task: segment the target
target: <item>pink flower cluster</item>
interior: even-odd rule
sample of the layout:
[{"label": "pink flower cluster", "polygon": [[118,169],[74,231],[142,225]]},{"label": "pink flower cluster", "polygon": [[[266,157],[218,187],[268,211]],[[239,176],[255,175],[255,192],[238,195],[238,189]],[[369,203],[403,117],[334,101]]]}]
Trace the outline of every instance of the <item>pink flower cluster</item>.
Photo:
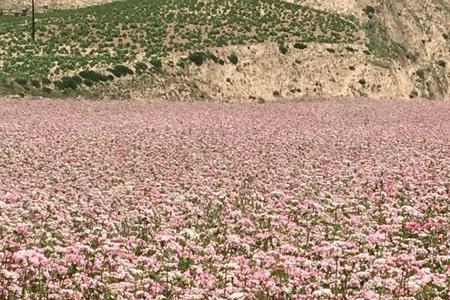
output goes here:
[{"label": "pink flower cluster", "polygon": [[263,104],[107,102],[40,100],[1,100],[0,111],[0,299],[353,299],[450,299],[450,103],[415,100],[408,101],[342,100],[291,101]]}]

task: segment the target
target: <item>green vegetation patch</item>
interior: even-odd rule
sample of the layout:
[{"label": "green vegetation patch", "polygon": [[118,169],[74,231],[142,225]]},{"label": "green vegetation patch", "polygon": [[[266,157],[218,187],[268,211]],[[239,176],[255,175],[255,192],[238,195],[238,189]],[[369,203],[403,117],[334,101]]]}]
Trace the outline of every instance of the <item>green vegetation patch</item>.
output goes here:
[{"label": "green vegetation patch", "polygon": [[[0,16],[0,79],[7,79],[27,77],[31,79],[44,78],[58,79],[58,87],[72,89],[76,85],[60,78],[80,71],[93,69],[102,70],[109,69],[117,77],[130,75],[129,71],[119,66],[134,66],[142,53],[148,61],[153,57],[163,58],[172,53],[192,53],[215,47],[261,43],[270,41],[274,42],[282,38],[295,40],[303,43],[312,42],[338,43],[356,41],[359,28],[349,18],[336,14],[316,10],[309,7],[278,0],[190,0],[183,1],[173,0],[128,0],[83,8],[50,12],[37,15],[37,41],[32,43],[30,36],[29,18],[25,16],[12,17],[8,16]],[[105,81],[105,75],[86,72],[85,76],[79,75],[88,84]],[[224,64],[223,60],[214,56],[206,56],[217,63]],[[200,62],[203,58],[198,57],[194,63]]]},{"label": "green vegetation patch", "polygon": [[389,35],[388,30],[384,24],[378,19],[375,18],[370,20],[363,25],[363,29],[368,39],[368,41],[366,45],[367,49],[366,54],[371,54],[375,56],[379,59],[389,62],[395,59],[399,60],[403,60],[407,59],[413,61],[417,60],[418,54],[409,51],[402,43],[396,42],[391,39]]}]

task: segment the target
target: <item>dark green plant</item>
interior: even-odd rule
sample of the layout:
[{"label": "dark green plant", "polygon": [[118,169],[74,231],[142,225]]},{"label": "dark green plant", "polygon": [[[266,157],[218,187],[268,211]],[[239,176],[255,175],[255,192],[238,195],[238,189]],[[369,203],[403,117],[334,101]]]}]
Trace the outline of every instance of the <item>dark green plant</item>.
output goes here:
[{"label": "dark green plant", "polygon": [[189,61],[193,62],[195,65],[200,66],[205,62],[208,57],[206,53],[204,52],[192,52],[194,53],[190,53],[188,57]]},{"label": "dark green plant", "polygon": [[156,58],[152,58],[150,61],[150,64],[157,70],[161,70],[163,65],[162,66],[162,61],[160,59]]},{"label": "dark green plant", "polygon": [[104,75],[99,73],[95,71],[89,70],[85,70],[87,71],[81,71],[78,75],[84,79],[89,80],[94,83],[97,82],[103,81],[107,81],[107,79]]},{"label": "dark green plant", "polygon": [[367,16],[371,18],[376,12],[375,8],[373,6],[369,5],[367,5],[363,10],[363,11]]},{"label": "dark green plant", "polygon": [[91,80],[87,79],[84,79],[83,81],[84,85],[86,85],[88,87],[92,87],[94,84]]},{"label": "dark green plant", "polygon": [[228,55],[228,59],[230,62],[231,63],[235,65],[239,63],[238,62],[239,60],[237,55],[234,51],[229,57]]},{"label": "dark green plant", "polygon": [[143,62],[139,62],[135,64],[135,69],[136,73],[141,73],[145,72],[148,68],[148,66]]},{"label": "dark green plant", "polygon": [[287,47],[284,43],[280,43],[278,48],[280,53],[282,53],[284,55],[288,53],[288,49]]},{"label": "dark green plant", "polygon": [[62,77],[61,80],[57,81],[54,83],[57,88],[61,90],[75,90],[79,87],[78,86],[80,83],[77,77],[70,77],[64,76],[66,77]]},{"label": "dark green plant", "polygon": [[302,50],[307,48],[307,45],[301,42],[297,42],[292,46],[296,49],[298,49]]},{"label": "dark green plant", "polygon": [[118,77],[123,77],[129,75],[133,75],[134,73],[131,69],[126,66],[122,65],[117,65],[113,68],[109,70],[114,76],[120,78]]},{"label": "dark green plant", "polygon": [[36,79],[32,80],[30,81],[32,82],[30,82],[32,86],[36,88],[40,88],[41,86],[41,84],[39,80],[34,80]]},{"label": "dark green plant", "polygon": [[27,86],[28,84],[28,80],[24,78],[17,78],[16,77],[15,82],[22,86]]},{"label": "dark green plant", "polygon": [[446,61],[445,61],[441,59],[437,61],[436,64],[441,67],[445,68],[447,65]]}]

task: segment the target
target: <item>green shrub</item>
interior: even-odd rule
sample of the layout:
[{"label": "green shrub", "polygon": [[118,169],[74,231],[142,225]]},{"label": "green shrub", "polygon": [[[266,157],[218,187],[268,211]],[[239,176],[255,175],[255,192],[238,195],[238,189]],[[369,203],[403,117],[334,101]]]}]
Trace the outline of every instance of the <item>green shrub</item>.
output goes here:
[{"label": "green shrub", "polygon": [[228,55],[228,59],[232,64],[236,65],[238,62],[238,58],[237,54],[233,52],[229,57]]},{"label": "green shrub", "polygon": [[41,84],[39,80],[31,80],[31,85],[36,88],[40,88],[41,86]]},{"label": "green shrub", "polygon": [[192,52],[194,53],[190,53],[188,57],[189,61],[190,61],[197,65],[197,66],[201,66],[205,61],[208,57],[206,53],[204,52]]},{"label": "green shrub", "polygon": [[446,61],[445,61],[441,59],[442,60],[439,60],[436,62],[438,66],[445,68],[447,64]]},{"label": "green shrub", "polygon": [[88,87],[92,87],[94,84],[91,80],[87,79],[84,79],[83,81],[84,85],[86,85]]},{"label": "green shrub", "polygon": [[137,73],[140,73],[145,72],[148,68],[148,66],[143,62],[139,62],[135,64],[135,69]]},{"label": "green shrub", "polygon": [[288,53],[288,49],[287,47],[284,43],[280,43],[278,48],[280,53],[282,53],[284,55]]},{"label": "green shrub", "polygon": [[372,17],[376,12],[375,8],[372,6],[371,5],[367,5],[363,10],[366,15],[370,17]]},{"label": "green shrub", "polygon": [[78,86],[80,82],[79,81],[76,77],[62,77],[60,81],[56,81],[55,84],[56,87],[61,90],[69,90],[69,89],[73,90],[77,89]]},{"label": "green shrub", "polygon": [[77,75],[75,75],[71,77],[73,81],[77,83],[77,85],[81,85],[83,81],[81,77]]},{"label": "green shrub", "polygon": [[157,70],[161,70],[162,68],[162,61],[160,59],[156,58],[152,58],[150,61],[150,64]]},{"label": "green shrub", "polygon": [[15,82],[22,86],[27,86],[28,84],[28,80],[24,78],[17,78],[16,77]]},{"label": "green shrub", "polygon": [[87,71],[81,71],[79,74],[80,77],[84,79],[89,80],[94,83],[97,82],[103,81],[107,81],[107,80],[106,76],[97,72],[89,70],[85,70]]},{"label": "green shrub", "polygon": [[302,50],[307,48],[307,45],[301,42],[298,42],[296,43],[292,46],[296,49],[298,49]]},{"label": "green shrub", "polygon": [[123,77],[129,75],[133,75],[134,73],[131,69],[123,65],[117,65],[112,69],[110,69],[110,72],[115,76],[119,78],[119,77]]}]

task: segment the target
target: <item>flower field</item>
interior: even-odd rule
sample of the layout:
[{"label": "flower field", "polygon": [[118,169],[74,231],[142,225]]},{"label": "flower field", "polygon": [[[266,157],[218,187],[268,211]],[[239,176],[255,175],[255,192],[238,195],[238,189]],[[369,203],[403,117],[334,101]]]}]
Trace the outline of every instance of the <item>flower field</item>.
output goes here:
[{"label": "flower field", "polygon": [[0,299],[450,299],[450,106],[449,102],[359,100],[284,102],[263,104],[104,102],[41,100],[1,100],[0,111]]}]

